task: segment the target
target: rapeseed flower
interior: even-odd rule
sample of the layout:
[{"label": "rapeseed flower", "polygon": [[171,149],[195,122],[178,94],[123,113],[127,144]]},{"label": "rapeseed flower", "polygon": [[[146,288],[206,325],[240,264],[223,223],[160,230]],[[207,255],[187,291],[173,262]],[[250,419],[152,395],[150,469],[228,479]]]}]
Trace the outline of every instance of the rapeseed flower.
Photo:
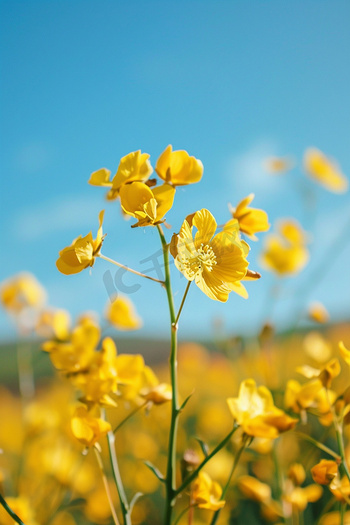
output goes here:
[{"label": "rapeseed flower", "polygon": [[252,240],[258,240],[255,233],[267,231],[270,227],[268,221],[268,217],[266,212],[260,209],[252,208],[248,206],[253,200],[255,195],[251,193],[238,204],[236,208],[229,207],[232,214],[233,219],[238,220],[240,231],[246,235]]},{"label": "rapeseed flower", "polygon": [[67,374],[73,374],[87,369],[91,363],[101,335],[100,329],[95,323],[88,319],[83,319],[77,325],[67,339],[63,341],[54,340],[45,342],[42,346],[42,349],[50,354],[51,360],[55,368]]},{"label": "rapeseed flower", "polygon": [[106,421],[100,418],[95,417],[89,413],[85,406],[79,406],[75,411],[71,421],[71,429],[74,436],[77,440],[86,446],[91,447],[103,436],[107,434],[111,429],[111,425]]},{"label": "rapeseed flower", "polygon": [[216,511],[224,507],[225,501],[220,500],[222,494],[222,490],[220,486],[217,482],[213,481],[207,473],[200,471],[196,479],[193,484],[192,489],[192,499],[194,504],[200,508],[205,509]]},{"label": "rapeseed flower", "polygon": [[248,498],[258,502],[265,503],[269,502],[271,498],[271,490],[270,486],[260,481],[256,478],[248,475],[244,475],[239,478],[238,482],[238,486],[241,492]]},{"label": "rapeseed flower", "polygon": [[257,387],[254,379],[247,379],[241,383],[238,398],[228,398],[227,402],[232,415],[236,423],[241,426],[244,433],[252,437],[275,438],[281,433],[294,427],[298,420],[290,417],[282,410],[275,406],[270,391],[264,386]]},{"label": "rapeseed flower", "polygon": [[96,186],[109,187],[110,189],[107,194],[107,200],[113,200],[119,196],[120,189],[124,184],[137,181],[140,182],[146,182],[152,173],[153,169],[148,159],[149,159],[150,155],[145,153],[141,153],[141,150],[129,153],[121,159],[116,173],[112,180],[110,180],[110,170],[103,168],[98,170],[91,174],[89,181],[89,184]]},{"label": "rapeseed flower", "polygon": [[[211,299],[226,302],[234,284],[244,278],[247,273],[248,264],[246,257],[249,251],[248,245],[239,239],[236,231],[228,229],[214,235],[217,228],[217,224],[212,214],[207,209],[203,209],[186,218],[178,234],[173,236],[170,249],[175,261],[175,265],[189,281],[194,281],[199,288]],[[197,228],[197,231],[193,237],[193,228]]]},{"label": "rapeseed flower", "polygon": [[106,311],[105,316],[108,322],[113,326],[119,330],[137,330],[142,326],[142,322],[136,313],[135,308],[131,300],[127,297],[118,295],[113,301],[108,303]]},{"label": "rapeseed flower", "polygon": [[46,298],[46,293],[43,287],[33,275],[29,273],[20,273],[1,283],[0,290],[0,300],[6,310],[11,313],[16,315],[21,313],[26,308],[40,309],[44,305]]},{"label": "rapeseed flower", "polygon": [[160,178],[166,182],[172,184],[173,186],[186,185],[197,182],[201,179],[203,172],[203,166],[202,162],[194,157],[189,155],[186,151],[182,150],[173,151],[171,145],[169,145],[160,156],[157,161],[155,168],[155,170]]},{"label": "rapeseed flower", "polygon": [[268,235],[265,240],[265,248],[262,254],[261,261],[266,268],[275,272],[281,276],[297,273],[302,270],[308,261],[309,257],[309,253],[306,247],[306,238],[305,233],[295,221],[286,220],[280,223],[279,228],[279,233]]},{"label": "rapeseed flower", "polygon": [[348,187],[348,181],[344,174],[341,171],[339,167],[335,162],[324,155],[321,151],[316,148],[310,148],[306,150],[304,157],[304,166],[305,170],[310,177],[330,191],[334,193],[343,193],[347,191]]},{"label": "rapeseed flower", "polygon": [[95,259],[98,255],[101,249],[104,237],[102,233],[102,225],[104,214],[104,210],[102,210],[99,215],[99,226],[96,239],[93,239],[91,232],[84,237],[80,236],[74,240],[70,246],[65,248],[59,252],[59,258],[56,262],[56,266],[60,272],[66,275],[75,274],[85,269],[94,265]]},{"label": "rapeseed flower", "polygon": [[311,472],[313,480],[317,483],[323,485],[329,485],[338,474],[338,464],[333,460],[329,460],[323,459],[311,468]]},{"label": "rapeseed flower", "polygon": [[45,309],[41,311],[37,320],[35,329],[38,334],[43,337],[48,337],[53,336],[60,340],[68,339],[69,335],[70,321],[70,317],[69,313],[65,310],[61,309]]},{"label": "rapeseed flower", "polygon": [[333,358],[328,362],[320,369],[307,365],[303,365],[297,368],[298,372],[308,379],[317,378],[321,381],[322,385],[328,389],[331,387],[331,383],[333,379],[339,375],[341,371],[340,364],[337,358]]},{"label": "rapeseed flower", "polygon": [[140,182],[131,182],[133,183],[123,185],[120,189],[120,197],[122,209],[126,214],[138,219],[138,222],[131,227],[157,225],[164,221],[165,214],[171,209],[175,194],[175,188],[168,184],[157,186],[152,189],[145,184]]},{"label": "rapeseed flower", "polygon": [[309,502],[316,502],[322,497],[323,491],[319,485],[312,484],[305,487],[293,487],[289,493],[283,495],[283,499],[287,502],[291,504],[294,508],[301,512],[305,510]]}]

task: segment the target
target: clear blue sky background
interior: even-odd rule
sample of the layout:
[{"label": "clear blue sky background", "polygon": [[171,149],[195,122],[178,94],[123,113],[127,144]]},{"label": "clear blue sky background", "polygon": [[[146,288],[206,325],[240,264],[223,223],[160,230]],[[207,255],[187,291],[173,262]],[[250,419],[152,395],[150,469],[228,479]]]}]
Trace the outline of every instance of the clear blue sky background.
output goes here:
[{"label": "clear blue sky background", "polygon": [[[273,319],[281,328],[293,320],[296,304],[292,299],[293,290],[298,290],[299,306],[305,307],[310,299],[323,300],[333,319],[349,319],[349,241],[350,195],[333,195],[307,179],[301,168],[302,155],[307,146],[315,146],[338,160],[344,173],[350,176],[350,2],[334,0],[204,1],[130,1],[84,0],[36,1],[0,0],[1,76],[1,280],[23,270],[32,271],[48,290],[50,304],[69,309],[74,316],[83,310],[103,311],[108,295],[102,279],[106,270],[115,270],[99,259],[92,271],[65,278],[54,266],[59,251],[81,233],[96,232],[98,211],[106,207],[104,253],[142,271],[148,266],[140,261],[159,250],[157,232],[151,228],[130,230],[130,223],[122,220],[118,203],[105,203],[103,190],[86,184],[91,172],[103,166],[115,172],[121,157],[137,149],[150,153],[153,164],[168,143],[203,160],[205,174],[200,184],[178,189],[175,205],[166,218],[177,232],[185,215],[206,206],[221,223],[228,219],[227,202],[235,204],[250,192],[256,193],[255,204],[267,210],[272,223],[279,217],[294,217],[312,231],[311,262],[298,278],[285,279],[279,305]],[[214,303],[194,287],[183,312],[182,334],[187,337],[211,334],[213,318],[223,317],[227,333],[254,330],[261,325],[273,276],[264,270],[261,281],[249,284],[250,299],[246,301],[232,294],[227,304]],[[143,335],[164,335],[168,334],[166,302],[162,289],[153,283],[143,282],[139,291],[131,295],[144,322]],[[286,176],[276,177],[265,173],[261,162],[269,155],[293,155],[299,166]],[[317,207],[305,210],[299,193],[302,186],[314,191]],[[251,268],[261,270],[258,259],[265,235],[260,235],[260,242],[252,243]],[[13,334],[6,313],[0,312],[0,332],[3,338]],[[175,299],[179,305],[186,281],[174,274]],[[130,276],[127,284],[141,283]],[[343,234],[341,244],[335,239]]]}]

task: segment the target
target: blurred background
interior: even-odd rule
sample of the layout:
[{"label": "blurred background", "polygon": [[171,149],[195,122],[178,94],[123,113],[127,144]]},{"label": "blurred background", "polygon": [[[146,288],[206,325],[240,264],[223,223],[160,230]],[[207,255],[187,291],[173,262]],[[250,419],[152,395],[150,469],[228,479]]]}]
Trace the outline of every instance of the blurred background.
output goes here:
[{"label": "blurred background", "polygon": [[[139,149],[150,154],[152,165],[167,145],[186,150],[204,163],[204,175],[200,183],[178,189],[173,209],[167,214],[167,221],[177,232],[187,214],[207,207],[221,224],[230,218],[228,202],[234,206],[249,193],[256,193],[253,206],[266,210],[272,227],[279,218],[296,218],[309,234],[310,261],[299,275],[279,279],[261,266],[260,257],[266,234],[259,234],[259,242],[251,242],[250,268],[263,273],[260,281],[248,284],[249,300],[231,294],[227,305],[210,300],[193,285],[182,315],[180,335],[184,338],[210,338],[217,329],[227,334],[258,332],[268,319],[281,331],[293,325],[313,299],[324,303],[333,322],[349,320],[350,193],[334,194],[310,179],[303,170],[303,155],[307,147],[316,147],[338,162],[344,175],[350,175],[350,71],[348,65],[350,46],[350,5],[347,0],[261,1],[106,1],[36,1],[1,0],[0,7],[1,70],[1,222],[3,226],[0,281],[22,271],[32,272],[47,290],[49,305],[67,309],[73,317],[87,309],[102,313],[113,289],[115,269],[99,259],[91,271],[65,277],[54,266],[59,252],[79,235],[97,231],[99,210],[106,208],[104,254],[145,273],[160,250],[155,228],[130,228],[131,223],[123,219],[118,201],[106,202],[104,189],[87,185],[90,173],[104,166],[114,174],[123,155]],[[128,275],[126,285],[141,284],[130,296],[144,322],[140,337],[164,338],[168,333],[168,315],[165,295],[158,286]],[[294,163],[289,172],[273,174],[267,169],[266,158],[288,156]],[[16,330],[3,309],[0,313],[0,337],[7,340],[15,337]],[[185,287],[185,280],[173,267],[175,299],[179,306]],[[278,298],[278,307],[270,307],[272,297]]]}]

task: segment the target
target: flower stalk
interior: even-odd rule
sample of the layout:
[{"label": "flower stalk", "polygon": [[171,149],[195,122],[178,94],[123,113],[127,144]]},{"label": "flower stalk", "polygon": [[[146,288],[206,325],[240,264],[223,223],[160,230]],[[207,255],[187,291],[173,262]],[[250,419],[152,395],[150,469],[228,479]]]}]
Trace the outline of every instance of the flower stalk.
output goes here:
[{"label": "flower stalk", "polygon": [[109,487],[107,478],[104,469],[101,456],[99,451],[97,447],[95,445],[94,450],[100,470],[101,471],[102,479],[105,490],[110,508],[113,520],[115,525],[120,525],[113,503]]},{"label": "flower stalk", "polygon": [[97,256],[121,268],[134,274],[139,276],[161,284],[164,286],[165,285],[164,281],[157,279],[137,271],[132,269],[131,268],[120,263],[110,258],[99,253]]},{"label": "flower stalk", "polygon": [[177,319],[175,311],[170,276],[168,243],[167,243],[161,226],[157,225],[163,251],[164,268],[165,276],[165,285],[167,296],[170,316],[171,328],[171,348],[169,360],[171,383],[172,389],[171,412],[171,419],[169,435],[168,455],[166,477],[165,481],[166,491],[165,514],[164,525],[171,525],[172,513],[176,497],[176,447],[177,437],[178,417],[180,412],[178,398],[177,369]]},{"label": "flower stalk", "polygon": [[131,511],[124,489],[120,473],[115,450],[115,436],[112,430],[107,435],[108,448],[110,457],[110,462],[111,464],[113,477],[116,485],[120,501],[121,509],[123,515],[124,525],[131,525]]},{"label": "flower stalk", "polygon": [[0,493],[0,503],[6,511],[11,517],[14,521],[20,525],[25,525],[22,521],[13,511],[9,506],[6,501]]},{"label": "flower stalk", "polygon": [[[233,464],[228,479],[222,492],[221,499],[224,499],[231,482],[232,477],[235,471],[238,464],[240,458],[247,445],[250,438],[249,436],[245,435],[241,446],[237,452],[235,456]],[[215,525],[219,517],[219,516],[221,509],[215,511],[211,522],[210,525]]]}]

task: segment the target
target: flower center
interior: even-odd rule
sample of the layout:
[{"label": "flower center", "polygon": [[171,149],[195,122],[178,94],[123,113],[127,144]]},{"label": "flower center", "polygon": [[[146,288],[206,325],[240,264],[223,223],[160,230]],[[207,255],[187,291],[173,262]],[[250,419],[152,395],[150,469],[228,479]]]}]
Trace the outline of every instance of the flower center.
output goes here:
[{"label": "flower center", "polygon": [[216,256],[211,246],[202,244],[190,258],[186,261],[187,271],[191,276],[191,277],[203,272],[204,268],[210,272],[214,269],[213,268],[217,263]]}]

